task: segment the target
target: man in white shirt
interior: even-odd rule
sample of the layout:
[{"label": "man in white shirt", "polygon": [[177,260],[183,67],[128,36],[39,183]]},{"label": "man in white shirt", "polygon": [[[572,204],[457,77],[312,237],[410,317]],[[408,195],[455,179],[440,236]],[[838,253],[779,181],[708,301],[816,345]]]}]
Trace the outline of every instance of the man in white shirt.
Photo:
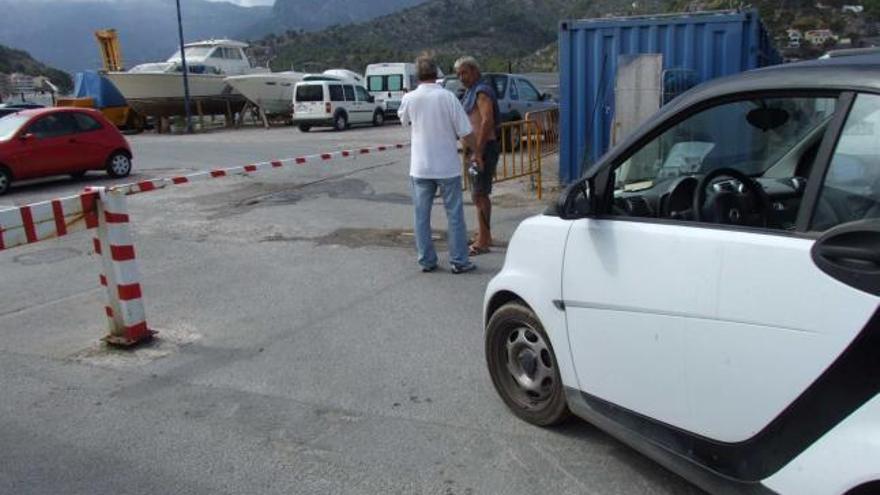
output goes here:
[{"label": "man in white shirt", "polygon": [[420,84],[416,90],[404,95],[397,113],[403,126],[412,125],[410,180],[415,213],[414,226],[418,260],[423,272],[433,272],[439,264],[431,233],[431,209],[438,186],[442,194],[448,223],[447,237],[449,249],[449,261],[453,274],[473,271],[477,267],[469,260],[466,227],[464,218],[461,181],[461,162],[458,155],[457,144],[459,139],[464,139],[469,149],[476,149],[470,120],[456,96],[436,83],[438,70],[435,62],[429,57],[419,57],[415,63]]}]

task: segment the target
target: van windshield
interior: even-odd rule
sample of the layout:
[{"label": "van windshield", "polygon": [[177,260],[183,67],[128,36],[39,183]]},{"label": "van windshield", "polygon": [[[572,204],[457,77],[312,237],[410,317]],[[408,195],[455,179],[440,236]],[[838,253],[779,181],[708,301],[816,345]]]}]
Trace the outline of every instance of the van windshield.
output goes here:
[{"label": "van windshield", "polygon": [[323,89],[322,85],[300,85],[296,87],[296,101],[301,102],[315,102],[323,100]]}]

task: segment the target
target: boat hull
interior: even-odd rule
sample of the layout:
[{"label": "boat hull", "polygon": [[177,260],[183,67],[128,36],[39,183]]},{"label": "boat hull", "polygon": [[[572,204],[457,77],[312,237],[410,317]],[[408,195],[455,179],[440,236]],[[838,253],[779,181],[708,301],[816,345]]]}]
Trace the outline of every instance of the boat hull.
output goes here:
[{"label": "boat hull", "polygon": [[294,87],[302,78],[303,74],[292,72],[245,75],[228,77],[226,81],[233,89],[242,94],[269,115],[290,115]]},{"label": "boat hull", "polygon": [[[105,75],[120,91],[129,105],[142,115],[161,117],[185,115],[184,92],[183,78],[181,74],[173,73],[148,73],[110,72]],[[189,74],[188,80],[192,113],[206,115],[233,113],[240,112],[246,102],[244,96],[237,92],[224,81],[225,76],[217,75]]]}]

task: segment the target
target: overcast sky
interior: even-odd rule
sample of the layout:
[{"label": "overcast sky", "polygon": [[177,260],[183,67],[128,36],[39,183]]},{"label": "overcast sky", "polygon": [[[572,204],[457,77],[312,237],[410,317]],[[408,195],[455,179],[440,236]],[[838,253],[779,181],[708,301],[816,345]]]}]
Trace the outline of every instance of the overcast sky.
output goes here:
[{"label": "overcast sky", "polygon": [[213,1],[226,1],[240,5],[245,6],[268,5],[272,5],[274,2],[274,0],[210,0]]}]

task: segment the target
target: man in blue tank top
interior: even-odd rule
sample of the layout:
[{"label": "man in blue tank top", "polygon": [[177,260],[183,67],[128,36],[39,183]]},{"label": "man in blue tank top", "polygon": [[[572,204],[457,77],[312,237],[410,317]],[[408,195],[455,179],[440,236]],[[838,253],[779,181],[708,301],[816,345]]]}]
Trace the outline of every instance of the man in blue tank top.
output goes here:
[{"label": "man in blue tank top", "polygon": [[500,113],[494,89],[482,79],[480,68],[474,57],[463,57],[456,61],[454,68],[466,91],[462,99],[463,106],[470,119],[476,140],[476,150],[468,150],[482,158],[483,163],[477,166],[478,172],[475,176],[471,176],[472,198],[477,211],[478,229],[470,249],[470,256],[488,253],[492,242],[490,229],[491,213],[491,203],[490,196],[500,149],[497,139],[497,127],[500,123]]}]

